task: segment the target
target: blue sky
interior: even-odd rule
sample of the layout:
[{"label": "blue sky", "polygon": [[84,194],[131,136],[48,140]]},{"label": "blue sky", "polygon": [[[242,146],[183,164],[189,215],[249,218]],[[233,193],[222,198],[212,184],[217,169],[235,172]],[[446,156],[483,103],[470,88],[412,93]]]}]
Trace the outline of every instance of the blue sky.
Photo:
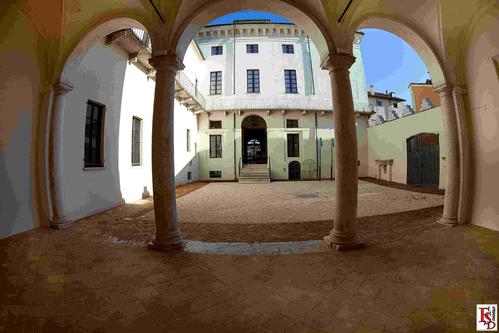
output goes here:
[{"label": "blue sky", "polygon": [[[375,91],[382,92],[386,90],[395,92],[397,96],[406,99],[406,103],[412,105],[411,97],[408,86],[411,82],[423,82],[429,78],[426,67],[416,52],[406,43],[395,35],[381,30],[373,29],[364,29],[365,35],[361,43],[362,54],[366,73],[367,90],[372,83],[375,87]],[[280,16],[269,13],[253,11],[242,11],[220,17],[209,24],[217,24],[232,23],[233,20],[250,19],[269,19],[273,22],[291,22]]]}]

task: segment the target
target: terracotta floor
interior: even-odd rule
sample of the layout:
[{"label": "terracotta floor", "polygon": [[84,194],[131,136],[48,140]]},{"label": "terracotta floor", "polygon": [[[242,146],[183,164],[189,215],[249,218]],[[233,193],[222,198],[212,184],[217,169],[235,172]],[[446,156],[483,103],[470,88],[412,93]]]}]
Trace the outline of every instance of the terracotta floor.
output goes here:
[{"label": "terracotta floor", "polygon": [[[73,228],[61,231],[40,229],[0,240],[0,331],[7,332],[473,332],[475,327],[475,303],[499,303],[499,233],[469,225],[446,229],[434,223],[440,207],[398,215],[379,217],[369,223],[358,221],[370,246],[362,250],[342,253],[331,251],[310,254],[241,256],[185,253],[166,254],[147,250],[141,241],[117,241],[105,233],[113,228],[105,227],[128,220],[138,232],[134,217],[143,215],[146,204],[125,206],[78,223]],[[306,238],[322,235],[325,228],[314,226]],[[273,239],[289,230],[275,228]],[[230,232],[219,236],[229,238]],[[242,236],[233,229],[237,238]]]}]

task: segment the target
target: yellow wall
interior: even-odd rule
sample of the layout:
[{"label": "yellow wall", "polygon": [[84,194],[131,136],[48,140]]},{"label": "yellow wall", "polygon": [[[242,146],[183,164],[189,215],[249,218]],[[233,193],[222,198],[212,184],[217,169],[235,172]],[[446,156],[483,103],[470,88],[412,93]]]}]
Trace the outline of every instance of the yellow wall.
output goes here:
[{"label": "yellow wall", "polygon": [[[445,134],[443,130],[443,123],[441,113],[441,108],[438,107],[396,120],[372,127],[368,128],[369,164],[369,177],[376,177],[377,166],[375,160],[393,159],[392,174],[392,181],[400,183],[406,183],[407,167],[407,152],[406,139],[420,133],[434,133],[439,135],[440,161],[439,188],[445,188],[445,160],[441,158],[446,156]],[[388,170],[386,174],[382,174],[383,177],[388,175]]]}]

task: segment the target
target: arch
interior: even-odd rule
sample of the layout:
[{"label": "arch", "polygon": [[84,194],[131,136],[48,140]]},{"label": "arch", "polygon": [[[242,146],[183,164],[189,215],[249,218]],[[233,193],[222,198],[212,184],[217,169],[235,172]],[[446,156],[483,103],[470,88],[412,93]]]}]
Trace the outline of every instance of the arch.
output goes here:
[{"label": "arch", "polygon": [[[253,10],[271,12],[282,16],[290,20],[305,31],[306,31],[316,46],[322,61],[326,58],[329,53],[334,53],[335,49],[334,42],[327,25],[320,22],[317,15],[306,9],[300,8],[286,0],[269,0],[265,1],[257,0],[218,0],[214,1],[204,1],[197,9],[187,8],[186,2],[182,3],[179,13],[185,13],[185,19],[178,24],[171,43],[175,50],[168,50],[177,54],[177,57],[182,60],[189,44],[199,30],[203,28],[212,21],[221,16],[243,10]],[[195,13],[190,15],[186,13]]]},{"label": "arch", "polygon": [[257,115],[249,115],[242,120],[241,127],[243,129],[266,129],[267,125],[264,119],[261,117]]},{"label": "arch", "polygon": [[[58,65],[54,74],[54,81],[62,80],[64,68],[69,61],[78,61],[78,58],[83,57],[86,51],[99,39],[113,32],[124,29],[135,28],[141,29],[150,33],[152,30],[150,25],[144,19],[136,17],[133,15],[114,15],[110,17],[105,16],[96,18],[93,23],[90,24],[81,30],[77,35],[82,37],[73,39],[61,56],[61,60]],[[155,43],[151,34],[151,43]]]},{"label": "arch", "polygon": [[349,40],[353,41],[355,32],[359,29],[373,28],[389,32],[397,36],[409,44],[417,53],[421,58],[429,72],[434,88],[444,85],[448,81],[444,66],[443,59],[429,40],[429,38],[427,38],[414,27],[393,17],[381,16],[373,16],[369,15],[360,18],[355,22],[353,24],[354,29],[350,32],[350,36]]}]

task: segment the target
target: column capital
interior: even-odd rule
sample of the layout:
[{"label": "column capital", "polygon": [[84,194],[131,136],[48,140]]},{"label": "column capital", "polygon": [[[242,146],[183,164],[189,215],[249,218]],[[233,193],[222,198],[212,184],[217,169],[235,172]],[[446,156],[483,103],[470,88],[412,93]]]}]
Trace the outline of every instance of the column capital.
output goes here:
[{"label": "column capital", "polygon": [[438,86],[433,89],[434,91],[442,96],[443,94],[443,96],[451,94],[453,90],[453,86],[449,84],[445,83],[442,84]]},{"label": "column capital", "polygon": [[53,85],[54,93],[57,95],[64,95],[68,93],[73,90],[73,87],[65,83],[61,82],[57,82]]},{"label": "column capital", "polygon": [[171,55],[156,55],[149,59],[149,63],[153,66],[156,71],[160,71],[165,70],[175,72],[182,70],[185,68],[184,64],[179,60],[175,54]]},{"label": "column capital", "polygon": [[355,62],[356,58],[353,56],[349,54],[345,54],[339,53],[341,54],[329,54],[325,60],[321,65],[321,68],[330,71],[330,72],[334,70],[348,70]]}]

